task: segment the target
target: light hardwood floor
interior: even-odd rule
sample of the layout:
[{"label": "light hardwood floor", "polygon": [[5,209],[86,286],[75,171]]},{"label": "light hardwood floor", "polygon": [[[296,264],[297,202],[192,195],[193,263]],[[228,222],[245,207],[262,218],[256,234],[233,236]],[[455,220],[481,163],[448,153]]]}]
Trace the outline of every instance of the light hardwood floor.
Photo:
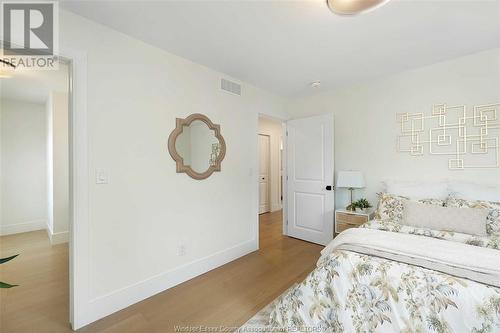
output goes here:
[{"label": "light hardwood floor", "polygon": [[[82,329],[78,332],[122,333],[137,332],[175,332],[175,326],[215,326],[236,327],[241,325],[295,282],[302,281],[313,268],[321,250],[321,246],[282,236],[281,212],[260,215],[260,250],[250,254],[152,297],[105,318]],[[1,237],[0,253],[2,257],[20,252],[21,256],[6,264],[0,266],[0,281],[20,284],[19,287],[0,291],[0,333],[46,333],[72,332],[67,324],[68,312],[68,245],[50,246],[44,231],[40,231]]]}]

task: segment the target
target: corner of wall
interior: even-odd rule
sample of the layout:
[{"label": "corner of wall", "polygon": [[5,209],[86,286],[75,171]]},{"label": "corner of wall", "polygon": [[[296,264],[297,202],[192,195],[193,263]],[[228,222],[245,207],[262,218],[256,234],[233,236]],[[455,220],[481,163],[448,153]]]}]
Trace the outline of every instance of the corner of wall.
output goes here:
[{"label": "corner of wall", "polygon": [[51,245],[55,245],[59,244],[68,243],[69,241],[69,235],[68,231],[55,233],[51,233],[48,229],[47,232],[51,243]]}]

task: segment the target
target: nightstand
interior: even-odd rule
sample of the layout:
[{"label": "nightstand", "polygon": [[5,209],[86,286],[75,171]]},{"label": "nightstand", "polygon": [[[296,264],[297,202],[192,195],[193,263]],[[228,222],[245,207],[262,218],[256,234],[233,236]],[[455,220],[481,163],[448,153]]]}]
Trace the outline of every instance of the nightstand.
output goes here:
[{"label": "nightstand", "polygon": [[335,211],[335,235],[347,229],[352,228],[356,228],[374,218],[374,211],[365,212],[357,211],[354,212],[343,209],[339,209]]}]

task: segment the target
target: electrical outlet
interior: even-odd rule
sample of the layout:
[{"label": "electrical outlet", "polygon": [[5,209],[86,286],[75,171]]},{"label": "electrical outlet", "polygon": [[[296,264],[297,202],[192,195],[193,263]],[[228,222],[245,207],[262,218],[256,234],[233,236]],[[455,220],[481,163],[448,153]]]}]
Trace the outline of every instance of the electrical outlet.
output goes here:
[{"label": "electrical outlet", "polygon": [[178,256],[185,256],[186,254],[186,246],[183,244],[182,244],[178,246]]}]

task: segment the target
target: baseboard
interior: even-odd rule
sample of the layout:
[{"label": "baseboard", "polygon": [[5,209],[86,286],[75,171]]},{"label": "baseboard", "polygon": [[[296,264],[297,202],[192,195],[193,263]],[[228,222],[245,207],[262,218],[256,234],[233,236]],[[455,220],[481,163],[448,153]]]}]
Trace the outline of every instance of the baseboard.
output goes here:
[{"label": "baseboard", "polygon": [[88,311],[81,322],[81,327],[111,314],[177,285],[216,268],[252,252],[258,250],[257,240],[251,240],[214,254],[194,261],[169,271],[160,274],[92,300],[88,303]]},{"label": "baseboard", "polygon": [[0,226],[0,236],[4,236],[7,235],[20,233],[40,230],[44,230],[46,226],[46,221],[44,220],[32,220],[34,221],[30,221],[16,224],[9,224]]},{"label": "baseboard", "polygon": [[271,211],[271,212],[275,212],[281,210],[282,210],[282,205],[273,205]]},{"label": "baseboard", "polygon": [[60,232],[54,233],[50,225],[48,223],[45,227],[51,244],[52,245],[60,244],[69,242],[69,232],[67,231]]},{"label": "baseboard", "polygon": [[58,244],[67,243],[69,240],[69,235],[68,231],[55,233],[51,233],[47,228],[47,232],[49,236],[51,244],[54,245]]}]

